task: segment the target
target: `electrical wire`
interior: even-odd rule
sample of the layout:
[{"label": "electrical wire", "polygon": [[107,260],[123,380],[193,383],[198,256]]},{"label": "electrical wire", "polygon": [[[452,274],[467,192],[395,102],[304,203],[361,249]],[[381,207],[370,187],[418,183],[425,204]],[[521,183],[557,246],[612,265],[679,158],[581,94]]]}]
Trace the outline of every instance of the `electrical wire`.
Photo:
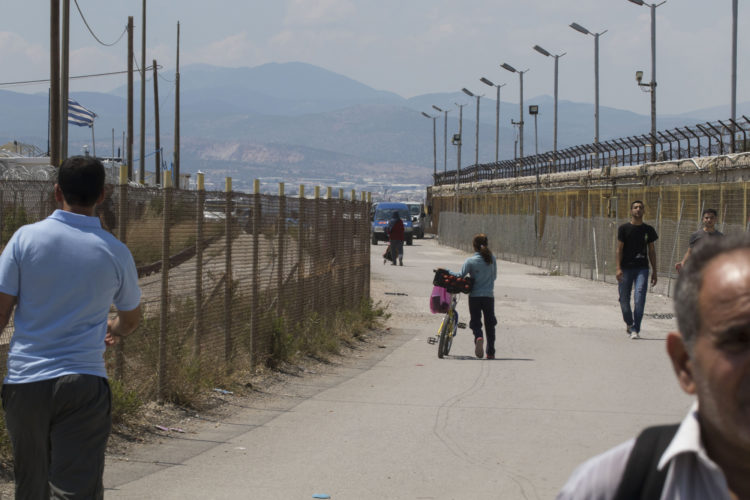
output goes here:
[{"label": "electrical wire", "polygon": [[[7,86],[15,86],[36,84],[45,83],[49,83],[49,78],[45,79],[33,80],[10,82],[0,82],[0,87]],[[72,80],[75,79],[81,79],[116,75],[123,74],[127,74],[128,72],[126,69],[125,71],[121,71],[102,73],[72,76],[68,78]],[[146,71],[152,70],[153,66],[146,67]],[[157,69],[161,69],[163,67],[157,64]]]},{"label": "electrical wire", "polygon": [[122,38],[127,31],[127,25],[123,31],[116,41],[110,44],[101,41],[93,31],[89,25],[85,17],[82,12],[77,0],[74,0],[77,9],[85,25],[92,36],[97,42],[104,46],[110,47],[118,43]]}]

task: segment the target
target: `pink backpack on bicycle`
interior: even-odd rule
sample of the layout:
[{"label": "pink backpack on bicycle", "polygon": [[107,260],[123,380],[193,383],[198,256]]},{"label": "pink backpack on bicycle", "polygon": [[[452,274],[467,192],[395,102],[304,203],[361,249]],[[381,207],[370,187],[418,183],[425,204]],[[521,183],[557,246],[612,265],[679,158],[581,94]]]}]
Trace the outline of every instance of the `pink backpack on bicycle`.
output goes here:
[{"label": "pink backpack on bicycle", "polygon": [[446,288],[434,285],[430,299],[430,309],[433,314],[447,313],[450,307],[451,297]]}]

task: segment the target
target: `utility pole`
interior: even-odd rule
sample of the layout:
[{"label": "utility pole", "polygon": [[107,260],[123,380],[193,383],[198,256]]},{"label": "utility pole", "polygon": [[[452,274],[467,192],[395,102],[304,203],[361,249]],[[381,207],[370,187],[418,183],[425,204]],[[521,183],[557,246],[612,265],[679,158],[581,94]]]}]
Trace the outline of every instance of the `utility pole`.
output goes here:
[{"label": "utility pole", "polygon": [[60,167],[60,94],[59,87],[60,81],[59,77],[60,51],[60,9],[59,0],[50,0],[50,103],[49,107],[50,135],[50,164],[55,167]]},{"label": "utility pole", "polygon": [[153,59],[153,73],[154,95],[155,128],[155,185],[160,185],[161,167],[160,135],[159,120],[159,110],[158,89],[157,66],[157,61]]},{"label": "utility pole", "polygon": [[179,50],[180,28],[180,24],[178,20],[177,27],[177,46],[176,65],[175,88],[175,113],[174,136],[174,162],[172,171],[175,181],[174,183],[175,189],[180,189],[180,112],[180,84],[179,61]]},{"label": "utility pole", "polygon": [[133,115],[133,63],[134,59],[133,42],[134,34],[133,17],[129,15],[128,20],[128,75],[127,79],[128,83],[128,94],[127,98],[128,102],[127,129],[127,158],[128,178],[130,182],[134,179],[133,164],[133,134],[134,130]]},{"label": "utility pole", "polygon": [[[732,151],[733,153],[737,152],[736,143],[736,131],[735,127],[736,119],[736,102],[737,80],[737,28],[738,6],[738,0],[732,0],[732,40],[731,63],[732,67],[731,72],[731,110],[732,132]],[[743,143],[743,150],[745,150],[746,145]]]},{"label": "utility pole", "polygon": [[70,0],[63,0],[62,21],[62,39],[61,54],[60,91],[61,95],[60,102],[60,117],[61,141],[60,158],[64,161],[68,156],[68,109],[69,87],[69,22]]},{"label": "utility pole", "polygon": [[140,109],[140,149],[139,182],[145,185],[145,106],[146,64],[145,60],[146,54],[146,0],[142,0],[142,26],[141,69],[141,86]]}]

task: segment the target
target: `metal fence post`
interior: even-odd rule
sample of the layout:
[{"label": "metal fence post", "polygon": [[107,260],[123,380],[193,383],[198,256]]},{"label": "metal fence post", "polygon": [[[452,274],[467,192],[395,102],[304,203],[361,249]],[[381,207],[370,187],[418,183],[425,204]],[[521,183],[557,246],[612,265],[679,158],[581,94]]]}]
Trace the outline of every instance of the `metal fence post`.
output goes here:
[{"label": "metal fence post", "polygon": [[306,309],[305,306],[307,302],[305,295],[305,257],[304,253],[305,247],[306,223],[306,211],[305,188],[301,183],[299,187],[298,210],[299,214],[298,218],[297,233],[297,284],[296,289],[297,293],[296,302],[298,306],[297,315],[297,320],[302,321]]},{"label": "metal fence post", "polygon": [[362,249],[367,249],[363,252],[359,252],[362,256],[361,277],[363,285],[362,294],[362,299],[369,301],[370,295],[369,283],[370,269],[370,257],[371,253],[370,244],[370,227],[369,220],[370,192],[361,192],[361,218],[359,223],[361,232],[360,244]]},{"label": "metal fence post", "polygon": [[282,303],[284,299],[283,289],[284,287],[284,269],[285,239],[286,213],[285,192],[284,183],[280,182],[278,187],[279,205],[279,210],[277,228],[278,226],[278,238],[277,289],[276,313],[278,318],[281,318],[284,309]]},{"label": "metal fence post", "polygon": [[[118,212],[117,216],[118,220],[117,224],[118,232],[117,237],[122,243],[126,243],[127,225],[128,184],[127,166],[121,164],[119,172],[119,199]],[[124,377],[124,355],[125,339],[123,339],[115,345],[115,355],[114,376],[115,380],[122,381]]]},{"label": "metal fence post", "polygon": [[203,327],[203,262],[204,228],[204,217],[205,197],[204,174],[199,172],[197,175],[197,197],[196,212],[195,216],[196,220],[196,238],[195,291],[194,332],[194,347],[193,352],[196,358],[200,356]]},{"label": "metal fence post", "polygon": [[668,283],[667,288],[667,296],[670,297],[673,267],[672,264],[674,262],[676,249],[683,213],[685,202],[685,200],[682,200],[679,213],[678,218],[672,250],[669,263]]},{"label": "metal fence post", "polygon": [[224,345],[225,349],[224,358],[226,362],[230,362],[232,355],[232,344],[231,340],[232,320],[231,308],[233,283],[232,274],[232,177],[226,177],[225,186],[225,264],[224,303]]},{"label": "metal fence post", "polygon": [[323,293],[325,298],[324,303],[324,314],[330,313],[331,305],[333,301],[337,299],[334,295],[332,276],[333,265],[334,263],[332,257],[334,251],[333,248],[337,242],[336,233],[336,228],[333,223],[332,210],[333,203],[332,198],[332,189],[329,185],[326,189],[326,199],[325,208],[326,226],[329,236],[325,243],[325,250],[323,254],[326,266],[325,277],[324,281],[325,285],[321,291],[327,290],[327,293]]},{"label": "metal fence post", "polygon": [[170,216],[172,204],[172,195],[173,193],[170,172],[164,172],[163,187],[163,208],[162,212],[163,224],[162,241],[161,264],[161,290],[160,313],[159,348],[158,375],[158,401],[163,402],[166,396],[167,382],[167,342],[169,322],[168,323],[169,305],[169,278]]},{"label": "metal fence post", "polygon": [[346,308],[350,306],[350,294],[345,294],[342,284],[341,274],[346,272],[347,266],[346,250],[345,223],[343,215],[345,209],[344,188],[338,188],[338,199],[335,205],[336,225],[338,229],[337,234],[336,243],[334,247],[334,255],[336,267],[334,288],[335,287],[337,294],[337,299],[335,303],[341,303]]},{"label": "metal fence post", "polygon": [[259,327],[259,316],[260,312],[259,299],[260,287],[259,254],[259,250],[261,227],[261,212],[260,181],[256,178],[253,183],[253,211],[252,215],[253,219],[252,223],[253,231],[252,280],[251,319],[251,329],[250,350],[251,368],[253,368],[256,362],[255,341],[260,334]]}]

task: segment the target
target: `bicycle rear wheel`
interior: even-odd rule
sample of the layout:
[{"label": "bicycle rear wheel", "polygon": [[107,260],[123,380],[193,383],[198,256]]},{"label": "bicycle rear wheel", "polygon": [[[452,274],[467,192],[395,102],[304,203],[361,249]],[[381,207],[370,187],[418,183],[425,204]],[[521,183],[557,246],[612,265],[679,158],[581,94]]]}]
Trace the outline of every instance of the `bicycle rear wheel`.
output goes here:
[{"label": "bicycle rear wheel", "polygon": [[439,329],[438,357],[442,359],[445,353],[445,346],[448,341],[449,334],[450,328],[450,322],[451,324],[449,313],[444,316],[443,320]]}]

